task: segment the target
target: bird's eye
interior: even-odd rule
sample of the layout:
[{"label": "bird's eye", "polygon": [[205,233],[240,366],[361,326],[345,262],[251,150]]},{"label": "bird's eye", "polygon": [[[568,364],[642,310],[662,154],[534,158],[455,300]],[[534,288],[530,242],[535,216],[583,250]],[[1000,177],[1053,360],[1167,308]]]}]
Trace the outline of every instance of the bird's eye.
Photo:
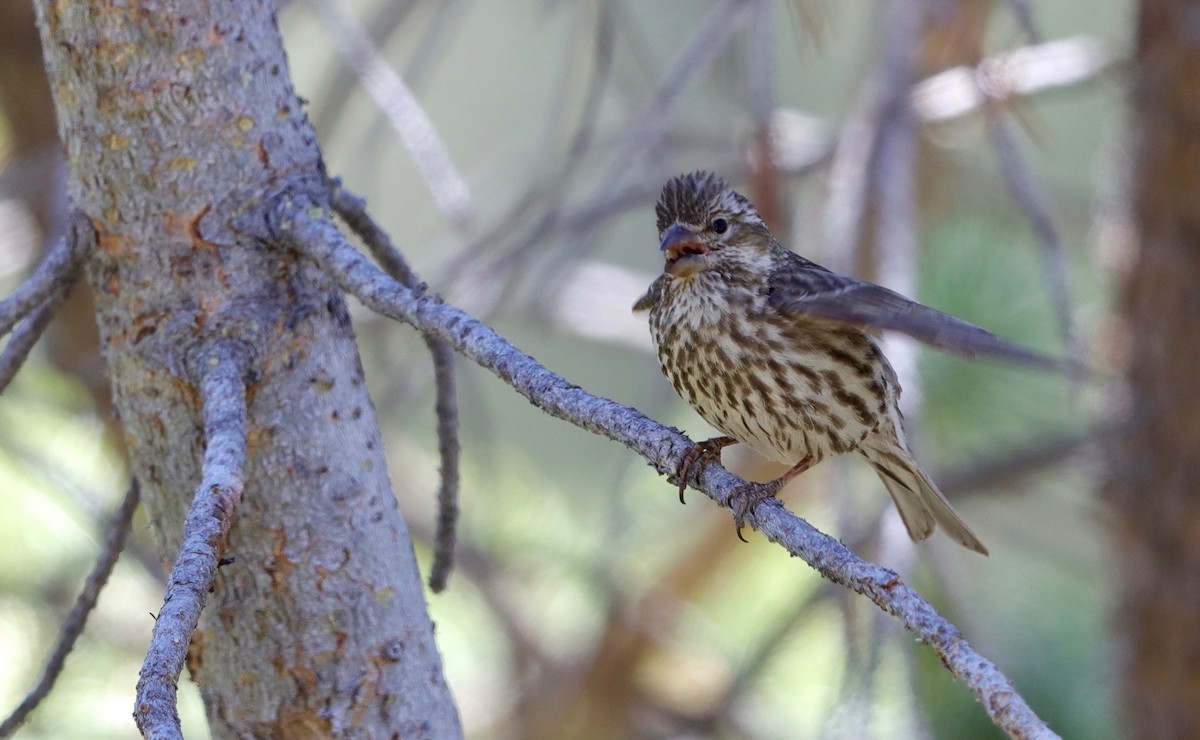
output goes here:
[{"label": "bird's eye", "polygon": [[717,234],[722,234],[726,232],[728,228],[728,223],[726,219],[722,218],[718,218],[713,220],[710,227],[713,232]]}]

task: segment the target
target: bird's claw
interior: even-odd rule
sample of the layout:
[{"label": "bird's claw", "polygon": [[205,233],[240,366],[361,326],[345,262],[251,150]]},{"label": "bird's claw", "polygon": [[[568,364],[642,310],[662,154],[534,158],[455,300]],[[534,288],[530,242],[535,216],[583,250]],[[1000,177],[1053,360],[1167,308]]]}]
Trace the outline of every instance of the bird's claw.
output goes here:
[{"label": "bird's claw", "polygon": [[724,436],[709,439],[695,444],[688,448],[681,457],[676,475],[680,504],[686,504],[685,497],[686,487],[694,469],[707,463],[719,458],[720,451],[725,447],[737,442],[732,437]]},{"label": "bird's claw", "polygon": [[774,498],[782,487],[778,480],[765,483],[746,483],[735,488],[726,501],[726,505],[732,510],[738,538],[745,543],[749,543],[742,534],[745,524],[745,518],[759,503]]}]

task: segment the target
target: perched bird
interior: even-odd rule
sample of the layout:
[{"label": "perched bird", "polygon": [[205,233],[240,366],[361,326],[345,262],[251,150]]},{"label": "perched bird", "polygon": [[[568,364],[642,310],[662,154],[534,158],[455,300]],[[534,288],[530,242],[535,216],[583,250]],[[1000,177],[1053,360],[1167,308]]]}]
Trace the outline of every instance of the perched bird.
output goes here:
[{"label": "perched bird", "polygon": [[908,448],[898,404],[901,390],[895,373],[870,330],[897,330],[937,347],[965,355],[992,354],[1042,365],[1043,358],[969,323],[917,303],[883,287],[832,272],[784,248],[773,237],[751,203],[713,173],[695,172],[668,181],[656,205],[657,224],[665,268],[633,310],[649,312],[649,322],[661,367],[680,395],[708,422],[726,435],[697,444],[685,455],[677,476],[682,501],[684,487],[698,464],[732,443],[744,443],[764,457],[792,466],[782,477],[768,484],[747,486],[732,503],[740,537],[744,516],[753,505],[776,494],[789,480],[827,457],[854,452],[865,458],[883,480],[913,541],[926,540],[938,525],[960,545],[987,555],[986,548],[953,509]]}]

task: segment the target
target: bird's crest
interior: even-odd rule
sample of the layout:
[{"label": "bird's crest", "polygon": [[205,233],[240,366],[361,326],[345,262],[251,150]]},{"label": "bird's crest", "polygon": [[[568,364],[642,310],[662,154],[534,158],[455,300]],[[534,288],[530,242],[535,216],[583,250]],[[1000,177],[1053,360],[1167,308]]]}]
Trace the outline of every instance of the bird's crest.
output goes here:
[{"label": "bird's crest", "polygon": [[727,182],[716,174],[706,171],[698,171],[674,177],[666,183],[656,205],[657,227],[660,235],[677,222],[694,226],[705,226],[713,214],[718,213],[729,216],[759,219],[756,210],[751,202],[730,188]]}]

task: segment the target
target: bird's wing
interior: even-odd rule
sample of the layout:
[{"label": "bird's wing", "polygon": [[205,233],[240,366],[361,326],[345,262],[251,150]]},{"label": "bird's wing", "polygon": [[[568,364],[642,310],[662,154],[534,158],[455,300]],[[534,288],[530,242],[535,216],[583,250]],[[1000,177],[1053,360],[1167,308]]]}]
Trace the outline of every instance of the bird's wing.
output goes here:
[{"label": "bird's wing", "polygon": [[636,313],[650,310],[660,301],[662,286],[666,279],[666,275],[661,275],[652,282],[645,294],[634,303],[633,310]]},{"label": "bird's wing", "polygon": [[842,323],[865,329],[891,330],[901,332],[940,349],[971,358],[978,355],[993,356],[1042,367],[1062,367],[1062,363],[1002,339],[978,326],[918,303],[884,287],[834,273],[791,252],[783,267],[775,270],[770,281],[768,301],[773,309],[784,315]]}]

